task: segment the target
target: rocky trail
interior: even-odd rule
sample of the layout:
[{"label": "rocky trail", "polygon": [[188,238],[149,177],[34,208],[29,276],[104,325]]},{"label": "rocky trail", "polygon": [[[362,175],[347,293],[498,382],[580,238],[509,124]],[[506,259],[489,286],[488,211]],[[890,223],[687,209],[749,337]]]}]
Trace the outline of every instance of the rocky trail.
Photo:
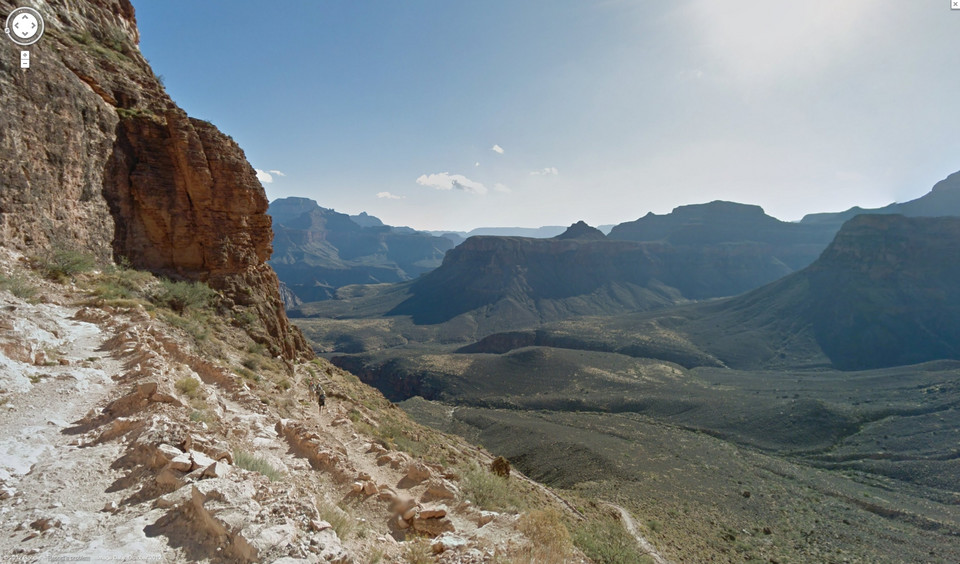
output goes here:
[{"label": "rocky trail", "polygon": [[608,502],[603,502],[609,507],[616,510],[624,527],[628,533],[635,538],[642,552],[652,558],[656,564],[670,564],[670,561],[666,560],[652,544],[641,535],[634,520],[629,511],[621,506]]},{"label": "rocky trail", "polygon": [[[520,532],[518,513],[480,510],[462,492],[463,461],[489,464],[490,455],[462,442],[445,444],[452,466],[427,462],[389,447],[358,428],[376,428],[379,409],[398,409],[381,398],[382,405],[347,392],[348,375],[324,363],[298,366],[292,375],[295,400],[281,406],[265,400],[227,368],[191,352],[183,338],[140,308],[117,309],[71,305],[73,298],[44,296],[46,303],[30,303],[0,291],[0,556],[34,562],[58,559],[241,562],[407,562],[417,550],[442,562],[481,563],[521,553],[532,543]],[[328,393],[327,406],[320,416],[305,383],[318,367]],[[570,507],[542,485],[529,482],[547,504]],[[238,457],[256,458],[256,468]],[[196,382],[194,387],[182,387],[184,380]],[[586,562],[580,554],[570,562]]]}]

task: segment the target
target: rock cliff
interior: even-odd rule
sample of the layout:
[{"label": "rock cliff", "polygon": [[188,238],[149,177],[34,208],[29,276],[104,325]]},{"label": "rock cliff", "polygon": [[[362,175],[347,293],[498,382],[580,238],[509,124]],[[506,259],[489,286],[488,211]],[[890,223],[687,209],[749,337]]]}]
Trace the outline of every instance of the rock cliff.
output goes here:
[{"label": "rock cliff", "polygon": [[[0,51],[0,103],[4,108],[0,132],[0,228],[4,244],[30,253],[53,247],[83,249],[103,258],[124,259],[137,268],[178,278],[203,281],[223,292],[229,301],[256,309],[266,332],[258,336],[286,358],[312,354],[301,334],[287,322],[279,294],[277,277],[266,263],[272,253],[272,232],[265,194],[238,144],[209,123],[190,118],[170,98],[137,47],[139,39],[133,7],[128,0],[95,0],[67,5],[41,2],[37,6],[45,21],[45,35],[31,48],[32,68],[20,70],[18,48],[5,40]],[[0,16],[5,17],[16,5],[0,0]]]}]

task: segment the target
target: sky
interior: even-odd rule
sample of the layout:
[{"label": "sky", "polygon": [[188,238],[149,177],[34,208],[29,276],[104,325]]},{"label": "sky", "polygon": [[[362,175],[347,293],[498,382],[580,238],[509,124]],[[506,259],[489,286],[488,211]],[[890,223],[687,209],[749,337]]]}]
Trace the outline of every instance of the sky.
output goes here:
[{"label": "sky", "polygon": [[191,115],[211,121],[240,143],[271,199],[298,195],[348,214],[365,211],[392,225],[463,231],[482,226],[526,226],[618,223],[683,205],[721,199],[756,204],[782,220],[798,220],[806,213],[881,206],[922,196],[939,180],[960,169],[960,10],[950,10],[950,0],[525,0],[459,2],[447,0],[187,1],[134,0],[144,53],[174,100]]}]

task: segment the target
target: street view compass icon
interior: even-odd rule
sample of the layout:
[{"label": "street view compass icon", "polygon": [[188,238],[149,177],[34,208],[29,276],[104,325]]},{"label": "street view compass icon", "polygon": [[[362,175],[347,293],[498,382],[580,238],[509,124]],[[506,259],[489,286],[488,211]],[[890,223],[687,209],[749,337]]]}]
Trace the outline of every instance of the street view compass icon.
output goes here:
[{"label": "street view compass icon", "polygon": [[32,8],[26,7],[21,7],[13,10],[6,19],[5,32],[14,43],[23,46],[29,46],[39,40],[43,33],[44,29],[43,19],[38,11]]}]

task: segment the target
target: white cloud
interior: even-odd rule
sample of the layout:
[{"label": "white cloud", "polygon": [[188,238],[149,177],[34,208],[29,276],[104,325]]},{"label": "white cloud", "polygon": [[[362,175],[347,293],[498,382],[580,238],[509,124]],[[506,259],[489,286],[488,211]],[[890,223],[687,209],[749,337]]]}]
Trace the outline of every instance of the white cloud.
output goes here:
[{"label": "white cloud", "polygon": [[376,196],[377,198],[386,199],[390,199],[394,200],[403,199],[403,196],[395,195],[388,191],[377,192]]},{"label": "white cloud", "polygon": [[269,172],[258,169],[255,169],[256,175],[258,179],[261,183],[273,183],[273,176]]},{"label": "white cloud", "polygon": [[440,190],[450,190],[454,189],[476,194],[487,194],[487,188],[481,183],[469,179],[462,175],[456,174],[451,175],[447,172],[437,173],[438,174],[422,175],[416,180],[418,184]]},{"label": "white cloud", "polygon": [[284,177],[287,175],[286,174],[278,170],[270,170],[269,173],[282,177]]},{"label": "white cloud", "polygon": [[499,154],[504,154],[504,149],[497,144],[494,144],[491,148],[491,150]]},{"label": "white cloud", "polygon": [[[864,35],[876,27],[876,15],[894,6],[891,0],[805,0],[801,2],[772,2],[768,0],[733,0],[726,2],[711,0],[693,0],[682,9],[692,24],[690,31],[697,41],[690,44],[703,51],[698,58],[718,63],[720,69],[752,84],[766,81],[809,77],[830,66],[842,64],[853,50],[864,44]],[[691,78],[700,78],[694,70]]]},{"label": "white cloud", "polygon": [[533,171],[529,174],[537,176],[554,176],[559,175],[559,170],[555,167],[546,167],[540,170]]},{"label": "white cloud", "polygon": [[504,193],[511,193],[512,191],[509,187],[501,183],[495,183],[493,189],[494,191]]},{"label": "white cloud", "polygon": [[480,165],[479,161],[475,162],[475,167],[479,167]]}]

